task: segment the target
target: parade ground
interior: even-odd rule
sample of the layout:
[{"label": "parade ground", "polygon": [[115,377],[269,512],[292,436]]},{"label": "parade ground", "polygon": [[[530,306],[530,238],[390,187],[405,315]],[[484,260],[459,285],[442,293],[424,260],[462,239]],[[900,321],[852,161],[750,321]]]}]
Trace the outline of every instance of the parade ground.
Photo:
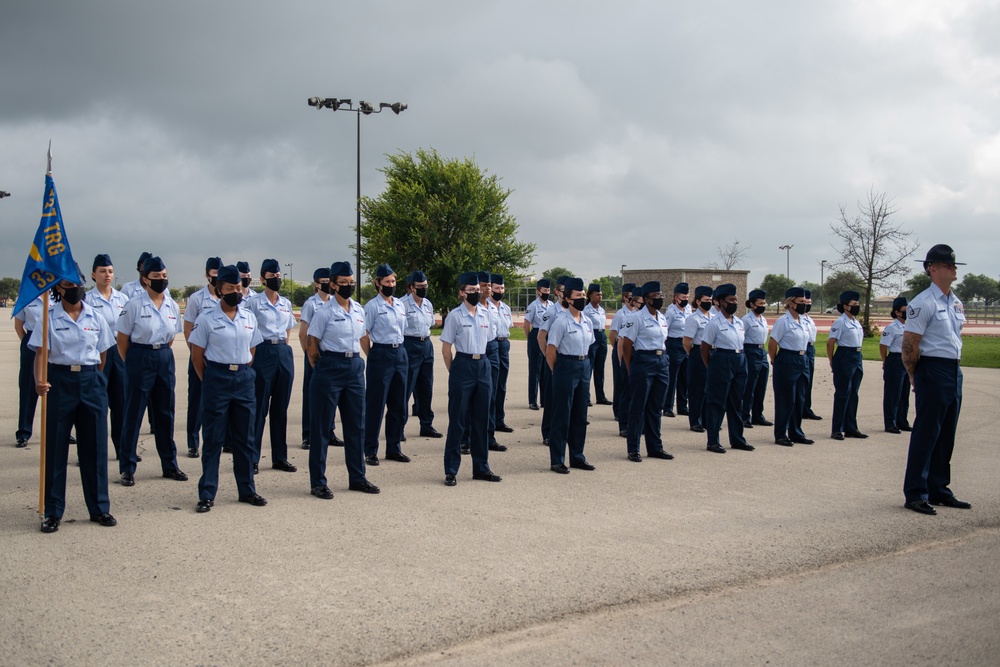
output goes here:
[{"label": "parade ground", "polygon": [[[28,448],[16,449],[18,341],[9,322],[0,338],[0,665],[582,665],[997,665],[1000,658],[1000,455],[996,449],[1000,370],[965,369],[964,401],[952,469],[952,490],[974,509],[939,508],[937,517],[904,510],[902,488],[908,437],[882,432],[882,374],[877,362],[866,362],[858,422],[870,439],[838,442],[829,438],[833,388],[826,360],[818,359],[813,408],[826,419],[803,424],[814,445],[776,446],[771,429],[756,427],[746,433],[756,452],[707,453],[705,436],[688,430],[686,420],[663,418],[664,446],[677,458],[630,463],[609,405],[591,408],[585,455],[598,469],[554,475],[538,428],[542,413],[527,409],[525,341],[512,342],[506,419],[516,432],[496,434],[509,451],[489,454],[501,484],[473,481],[467,456],[454,489],[443,486],[443,439],[420,438],[413,418],[402,450],[414,460],[368,468],[368,479],[382,488],[380,496],[348,491],[342,449],[331,448],[327,471],[334,500],[309,495],[308,452],[300,449],[302,353],[296,348],[297,379],[289,414],[289,452],[296,474],[272,470],[267,436],[256,483],[269,505],[260,508],[238,503],[231,464],[223,454],[219,493],[211,513],[195,514],[201,461],[186,458],[185,423],[188,352],[180,336],[175,344],[177,374],[175,438],[188,482],[163,479],[152,438],[144,427],[135,487],[121,487],[116,460],[109,461],[111,509],[119,526],[105,529],[89,521],[71,451],[64,521],[55,535],[38,531],[39,415]],[[438,355],[433,406],[437,430],[447,431],[447,373]],[[769,387],[766,415],[774,416]]]}]

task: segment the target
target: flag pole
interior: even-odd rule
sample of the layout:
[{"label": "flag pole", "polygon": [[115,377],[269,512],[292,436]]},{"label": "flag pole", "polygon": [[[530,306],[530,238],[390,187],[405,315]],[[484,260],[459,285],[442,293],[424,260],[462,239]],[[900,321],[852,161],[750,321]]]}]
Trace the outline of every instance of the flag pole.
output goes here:
[{"label": "flag pole", "polygon": [[[45,505],[45,499],[47,416],[47,392],[41,396],[40,460],[39,487],[39,515],[44,517]],[[41,361],[37,365],[40,369],[41,377],[36,379],[36,384],[47,384],[48,358],[48,342],[49,338],[48,331],[49,292],[47,289],[43,294],[42,335],[42,343],[35,355],[41,355]],[[51,140],[50,140],[47,153],[47,167],[46,176],[52,176],[52,161]]]}]

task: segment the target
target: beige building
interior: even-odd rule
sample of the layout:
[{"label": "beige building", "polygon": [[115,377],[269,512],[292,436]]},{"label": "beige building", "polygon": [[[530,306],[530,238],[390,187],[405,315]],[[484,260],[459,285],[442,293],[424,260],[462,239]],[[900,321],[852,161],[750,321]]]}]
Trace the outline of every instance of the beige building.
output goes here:
[{"label": "beige building", "polygon": [[649,269],[627,270],[623,271],[623,282],[630,282],[642,285],[647,281],[659,280],[667,303],[672,299],[673,288],[679,283],[684,282],[689,283],[692,299],[695,287],[703,285],[713,287],[730,282],[736,286],[739,306],[738,315],[742,316],[746,311],[744,305],[748,291],[748,277],[750,272],[745,270],[701,269],[670,268],[672,269]]}]

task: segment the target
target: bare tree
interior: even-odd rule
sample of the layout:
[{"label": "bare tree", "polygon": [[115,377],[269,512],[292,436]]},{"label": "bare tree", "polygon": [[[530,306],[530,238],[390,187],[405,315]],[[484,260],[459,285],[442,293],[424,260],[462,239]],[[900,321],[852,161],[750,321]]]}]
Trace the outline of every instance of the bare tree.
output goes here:
[{"label": "bare tree", "polygon": [[717,247],[719,262],[712,262],[707,264],[702,268],[718,270],[730,270],[741,264],[746,258],[748,252],[752,246],[743,246],[738,239],[727,246]]},{"label": "bare tree", "polygon": [[840,205],[840,216],[838,221],[831,225],[832,231],[841,241],[841,248],[837,249],[841,258],[839,266],[857,271],[864,278],[865,290],[863,295],[864,308],[862,322],[867,335],[870,331],[870,310],[873,286],[888,288],[898,284],[893,278],[910,274],[908,261],[918,247],[910,232],[904,231],[889,219],[899,211],[894,204],[894,199],[881,192],[876,192],[873,186],[867,194],[866,200],[857,202],[858,214],[850,218],[844,205]]}]

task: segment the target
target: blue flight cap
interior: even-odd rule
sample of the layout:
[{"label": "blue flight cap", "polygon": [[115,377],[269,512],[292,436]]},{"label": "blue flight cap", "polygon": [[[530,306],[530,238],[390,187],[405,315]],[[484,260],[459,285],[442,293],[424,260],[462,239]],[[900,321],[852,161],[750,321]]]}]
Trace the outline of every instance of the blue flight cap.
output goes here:
[{"label": "blue flight cap", "polygon": [[696,300],[701,298],[707,296],[711,297],[713,293],[713,289],[708,286],[698,286],[695,290],[695,298]]},{"label": "blue flight cap", "polygon": [[[261,265],[260,273],[263,275],[265,273],[280,273],[280,263],[275,259],[264,259]],[[241,268],[241,272],[245,272],[249,272],[249,266],[246,271]]]},{"label": "blue flight cap", "polygon": [[388,263],[379,264],[376,268],[376,278],[384,278],[394,274],[394,272]]},{"label": "blue flight cap", "polygon": [[331,281],[341,276],[348,276],[355,275],[349,261],[341,261],[339,262],[334,262],[329,269],[329,276]]},{"label": "blue flight cap", "polygon": [[805,296],[805,291],[802,287],[794,286],[785,290],[785,299],[797,298]]},{"label": "blue flight cap", "polygon": [[426,282],[427,280],[426,274],[420,270],[414,270],[411,275],[408,282],[413,283]]},{"label": "blue flight cap", "polygon": [[108,254],[98,254],[94,259],[92,271],[99,267],[113,266],[113,262]]},{"label": "blue flight cap", "polygon": [[240,261],[236,263],[237,270],[242,274],[246,273],[250,273],[250,267],[249,262],[245,261]]},{"label": "blue flight cap", "polygon": [[145,274],[150,272],[166,270],[166,268],[160,257],[156,256],[154,257],[150,257],[144,260],[142,271]]},{"label": "blue flight cap", "polygon": [[491,274],[490,280],[491,284],[504,285],[504,276],[501,274]]},{"label": "blue flight cap", "polygon": [[569,278],[566,282],[564,286],[564,291],[570,292],[573,291],[583,291],[584,287],[584,283],[582,278],[575,277],[577,278]]},{"label": "blue flight cap", "polygon": [[478,272],[471,272],[467,271],[460,274],[458,280],[459,287],[463,287],[469,285],[479,285]]},{"label": "blue flight cap", "polygon": [[152,253],[143,251],[141,254],[137,262],[137,268],[141,269],[145,260],[153,256]]},{"label": "blue flight cap", "polygon": [[749,292],[748,297],[748,301],[753,301],[759,299],[766,299],[766,292],[761,289],[754,289]]},{"label": "blue flight cap", "polygon": [[690,290],[689,291],[689,286],[687,282],[682,282],[677,284],[673,290],[675,294],[688,294]]},{"label": "blue flight cap", "polygon": [[551,288],[551,281],[546,278],[541,278],[536,283],[536,289],[545,288]]},{"label": "blue flight cap", "polygon": [[860,294],[855,291],[848,290],[841,293],[839,302],[842,304],[846,304],[854,300],[860,300]]},{"label": "blue flight cap", "polygon": [[662,291],[661,290],[661,285],[659,281],[647,281],[642,287],[643,295]]},{"label": "blue flight cap", "polygon": [[219,270],[224,267],[221,258],[217,257],[210,257],[206,262],[206,274],[212,270]]},{"label": "blue flight cap", "polygon": [[478,283],[491,283],[491,273],[488,271],[480,271],[477,273]]},{"label": "blue flight cap", "polygon": [[602,289],[600,284],[595,282],[596,283],[590,283],[587,289],[588,295],[592,293],[601,293]]},{"label": "blue flight cap", "polygon": [[636,287],[635,283],[624,283],[622,286],[622,294],[624,295],[626,294],[631,295],[635,292]]},{"label": "blue flight cap", "polygon": [[722,284],[716,287],[713,293],[713,299],[717,299],[728,296],[736,296],[736,285],[729,283],[725,284]]},{"label": "blue flight cap", "polygon": [[908,302],[906,298],[901,296],[894,299],[892,303],[892,310],[899,310],[907,306]]},{"label": "blue flight cap", "polygon": [[237,268],[235,265],[227,265],[218,269],[217,283],[227,283],[237,285],[241,284],[241,277]]},{"label": "blue flight cap", "polygon": [[557,282],[557,285],[562,286],[565,290],[565,286],[566,282],[570,280],[570,276],[563,275],[558,278],[556,282]]},{"label": "blue flight cap", "polygon": [[317,283],[324,279],[330,279],[330,268],[318,268],[314,271],[313,276],[313,282]]},{"label": "blue flight cap", "polygon": [[811,290],[807,289],[803,289],[804,294],[804,298],[809,299],[811,299]]}]

